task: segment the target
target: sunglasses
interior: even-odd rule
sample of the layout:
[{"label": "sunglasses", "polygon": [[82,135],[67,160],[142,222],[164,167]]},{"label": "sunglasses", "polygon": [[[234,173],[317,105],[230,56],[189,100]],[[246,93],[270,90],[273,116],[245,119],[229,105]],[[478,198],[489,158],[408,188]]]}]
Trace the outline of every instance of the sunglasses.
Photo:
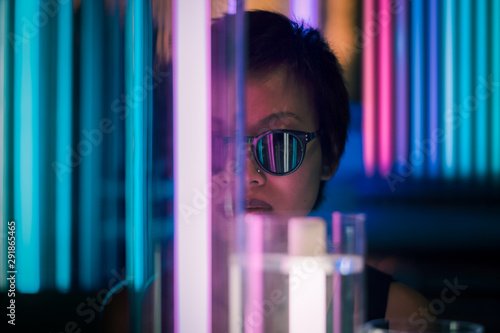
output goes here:
[{"label": "sunglasses", "polygon": [[290,130],[269,130],[255,137],[246,136],[246,142],[252,144],[252,151],[255,159],[260,168],[270,174],[280,176],[291,174],[299,168],[305,157],[306,147],[307,143],[311,141],[317,137],[317,131],[308,133],[306,132]]}]

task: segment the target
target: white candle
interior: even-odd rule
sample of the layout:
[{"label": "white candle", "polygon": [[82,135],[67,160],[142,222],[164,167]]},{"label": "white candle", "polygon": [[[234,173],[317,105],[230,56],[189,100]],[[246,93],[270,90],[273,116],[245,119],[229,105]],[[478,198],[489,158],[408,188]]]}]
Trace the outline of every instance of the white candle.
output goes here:
[{"label": "white candle", "polygon": [[317,256],[324,255],[324,245],[317,240],[325,241],[326,233],[325,222],[320,218],[305,218],[294,218],[290,219],[288,228],[288,252],[294,262],[290,271],[289,298],[289,333],[300,333],[304,332],[313,333],[326,333],[326,274]]}]

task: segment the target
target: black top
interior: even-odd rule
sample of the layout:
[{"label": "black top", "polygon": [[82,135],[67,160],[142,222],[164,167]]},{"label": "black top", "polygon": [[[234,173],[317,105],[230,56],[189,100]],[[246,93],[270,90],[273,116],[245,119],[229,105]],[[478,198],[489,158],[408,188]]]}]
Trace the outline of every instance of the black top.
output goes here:
[{"label": "black top", "polygon": [[394,281],[391,276],[376,269],[370,266],[366,265],[366,295],[367,299],[366,300],[367,309],[365,321],[376,319],[384,318],[387,305],[388,295],[390,283]]},{"label": "black top", "polygon": [[[386,310],[390,283],[394,281],[391,276],[376,269],[370,266],[365,265],[366,307],[366,311],[365,322],[371,320],[385,318],[385,314]],[[330,303],[328,310],[327,323],[327,327],[332,327],[333,311],[332,303]]]}]

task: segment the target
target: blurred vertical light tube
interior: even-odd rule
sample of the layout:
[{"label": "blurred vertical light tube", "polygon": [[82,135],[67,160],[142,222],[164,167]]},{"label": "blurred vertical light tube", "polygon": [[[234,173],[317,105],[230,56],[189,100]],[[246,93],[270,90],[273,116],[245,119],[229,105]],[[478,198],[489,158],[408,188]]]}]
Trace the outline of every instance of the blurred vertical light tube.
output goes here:
[{"label": "blurred vertical light tube", "polygon": [[[462,116],[460,120],[459,136],[458,140],[460,149],[458,157],[458,174],[462,179],[466,179],[471,176],[472,168],[472,116],[476,110],[472,110],[473,106],[469,102],[474,93],[472,88],[473,82],[471,69],[473,69],[472,52],[472,23],[473,21],[471,17],[472,9],[472,0],[462,0],[458,9],[457,18],[459,23],[458,26],[460,39],[458,43],[459,52],[457,53],[458,57],[458,78],[457,83],[458,87],[458,101],[463,104],[463,109],[460,110]],[[470,115],[464,118],[465,113]]]},{"label": "blurred vertical light tube", "polygon": [[424,78],[423,74],[424,68],[424,29],[423,25],[424,5],[423,1],[413,1],[411,5],[411,57],[410,61],[411,73],[411,100],[410,109],[412,128],[410,144],[411,150],[410,160],[414,170],[413,174],[417,177],[422,177],[424,165],[423,161],[424,157],[422,148],[423,140],[423,136],[424,116],[423,112],[425,103],[424,100]]},{"label": "blurred vertical light tube", "polygon": [[[262,216],[248,216],[245,218],[246,226],[246,269],[244,303],[244,324],[251,324],[253,333],[260,333],[264,332],[264,315],[261,308],[263,304],[263,265],[264,237],[264,232],[265,224]],[[230,333],[236,333],[236,331]]]},{"label": "blurred vertical light tube", "polygon": [[379,136],[380,140],[379,145],[379,154],[380,158],[379,163],[381,175],[385,177],[391,171],[393,159],[392,154],[392,111],[393,106],[392,99],[393,92],[392,89],[392,25],[391,4],[391,0],[381,0],[378,21],[380,25],[379,64],[380,71],[379,74],[379,97]]},{"label": "blurred vertical light tube", "polygon": [[375,11],[375,0],[368,0],[364,3],[363,10],[363,31],[364,35],[363,70],[363,115],[362,119],[363,141],[363,157],[366,177],[370,177],[374,176],[376,159],[375,151],[376,145],[376,125],[375,121],[376,117],[376,108],[375,73],[376,69],[375,65],[376,59],[376,37],[378,33],[377,23],[373,19],[373,14]]},{"label": "blurred vertical light tube", "polygon": [[[474,114],[476,115],[475,130],[475,170],[476,174],[480,179],[484,179],[487,175],[488,169],[488,101],[490,94],[488,85],[483,83],[487,82],[488,74],[488,33],[487,29],[488,25],[488,8],[487,0],[478,0],[476,3],[476,16],[475,20],[476,24],[476,38],[475,52],[476,76],[480,82],[475,84],[476,90],[477,110]],[[493,61],[500,61],[498,58]],[[495,17],[496,21],[500,18]]]},{"label": "blurred vertical light tube", "polygon": [[[0,243],[7,244],[7,221],[4,221],[4,217],[8,218],[4,206],[6,206],[7,193],[4,189],[6,186],[6,179],[4,175],[4,167],[8,162],[7,158],[4,159],[4,145],[6,141],[7,132],[5,129],[5,116],[7,108],[5,94],[6,80],[7,74],[5,70],[6,66],[5,66],[7,59],[5,46],[9,19],[8,12],[7,13],[8,5],[7,0],[0,0],[0,183],[1,181],[0,190]],[[7,246],[0,246],[0,291],[6,290],[7,282],[5,275],[7,271],[6,266],[7,255],[5,251]]]},{"label": "blurred vertical light tube", "polygon": [[442,53],[443,88],[444,94],[442,121],[444,128],[444,132],[443,171],[444,177],[449,179],[455,177],[455,137],[453,125],[455,116],[453,108],[454,100],[454,66],[455,32],[456,25],[455,18],[455,0],[444,0],[442,13],[443,19],[443,41],[444,49]]},{"label": "blurred vertical light tube", "polygon": [[427,163],[429,175],[432,178],[437,178],[439,173],[438,152],[438,143],[435,137],[435,134],[438,129],[439,92],[439,69],[438,65],[439,61],[439,39],[439,27],[438,23],[439,15],[439,1],[429,0],[427,2],[429,17],[428,42],[429,40],[428,57],[428,109],[429,113],[428,130],[428,137],[427,135],[429,145],[423,144],[422,148],[429,153]]},{"label": "blurred vertical light tube", "polygon": [[[341,332],[342,299],[342,282],[341,276],[339,272],[335,271],[333,277],[333,332]],[[333,212],[332,215],[332,229],[333,253],[341,253],[342,235],[342,231],[341,216],[340,212]]]},{"label": "blurred vertical light tube", "polygon": [[409,68],[408,59],[408,8],[407,1],[401,1],[399,5],[399,10],[396,16],[395,29],[395,64],[396,68],[394,88],[396,101],[395,109],[396,125],[395,133],[396,135],[396,158],[402,159],[401,163],[404,163],[408,157],[408,140],[409,136],[408,129],[408,108],[409,104],[408,97],[408,72]]},{"label": "blurred vertical light tube", "polygon": [[318,27],[319,20],[318,15],[318,0],[310,0],[306,1],[300,0],[290,0],[291,3],[290,8],[290,17],[294,18],[298,22],[303,22],[313,27]]},{"label": "blurred vertical light tube", "polygon": [[39,1],[29,1],[15,4],[15,38],[21,38],[18,43],[14,42],[15,67],[14,72],[14,199],[16,230],[16,270],[20,272],[17,276],[17,286],[20,292],[27,293],[35,293],[39,291],[40,285],[40,248],[39,229],[40,225],[39,192],[39,147],[38,140],[39,128],[39,36],[36,26],[26,19],[36,17],[40,10]]},{"label": "blurred vertical light tube", "polygon": [[[126,169],[126,267],[128,275],[133,277],[134,292],[139,292],[144,285],[146,272],[145,267],[145,245],[144,241],[145,235],[144,230],[147,220],[147,213],[146,204],[147,200],[146,189],[147,184],[146,169],[146,122],[148,112],[146,100],[149,93],[143,83],[147,66],[144,55],[145,41],[144,2],[139,0],[132,0],[127,3],[126,14],[125,49],[125,94],[133,102],[127,106],[127,115],[125,127],[126,147],[125,151]],[[134,306],[139,303],[134,302]],[[136,321],[134,325],[139,325]]]},{"label": "blurred vertical light tube", "polygon": [[392,121],[393,105],[392,98],[393,94],[392,63],[392,29],[391,0],[381,0],[378,18],[378,23],[380,27],[379,64],[379,105],[379,136],[380,140],[379,147],[379,167],[381,175],[385,177],[390,173],[393,162],[393,153],[392,140],[393,130]]},{"label": "blurred vertical light tube", "polygon": [[80,189],[79,204],[80,211],[79,234],[80,285],[85,291],[97,287],[100,275],[98,271],[100,262],[100,233],[98,227],[101,218],[100,205],[100,194],[101,163],[100,154],[103,137],[101,131],[99,136],[94,134],[99,128],[102,105],[102,78],[101,61],[102,45],[101,41],[102,31],[102,7],[100,2],[85,1],[81,2],[81,53],[80,114],[81,114],[80,123],[81,136],[77,145],[73,149],[81,161],[79,185]]},{"label": "blurred vertical light tube", "polygon": [[203,205],[198,205],[193,199],[195,193],[209,193],[209,181],[211,177],[210,80],[210,0],[177,0],[173,2],[174,96],[174,269],[175,332],[211,332],[211,289],[211,274],[210,270],[211,254],[211,202],[209,195]]},{"label": "blurred vertical light tube", "polygon": [[[57,120],[56,161],[63,163],[66,158],[66,153],[65,148],[71,146],[72,126],[72,51],[73,13],[72,2],[59,4],[58,24],[57,55]],[[68,292],[70,287],[71,267],[71,205],[72,201],[71,192],[71,172],[62,172],[57,178],[56,192],[56,287],[61,292]]]},{"label": "blurred vertical light tube", "polygon": [[500,12],[500,1],[492,1],[491,20],[491,59],[492,83],[496,84],[496,88],[492,91],[491,110],[491,115],[492,115],[490,132],[491,134],[491,160],[492,172],[495,176],[495,180],[500,181],[500,87],[497,86],[500,81],[500,61],[497,60],[500,59],[500,20],[495,15]]}]

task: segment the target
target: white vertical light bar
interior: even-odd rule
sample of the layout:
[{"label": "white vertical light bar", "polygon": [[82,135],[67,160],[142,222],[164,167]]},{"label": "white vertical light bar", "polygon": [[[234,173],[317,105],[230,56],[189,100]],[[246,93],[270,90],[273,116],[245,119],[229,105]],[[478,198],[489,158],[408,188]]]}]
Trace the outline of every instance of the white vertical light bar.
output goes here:
[{"label": "white vertical light bar", "polygon": [[288,253],[293,259],[297,259],[293,265],[290,272],[289,301],[289,333],[296,333],[307,332],[316,333],[322,333],[326,332],[326,274],[315,257],[326,253],[320,253],[321,248],[318,247],[317,241],[326,239],[326,230],[324,221],[319,218],[294,218],[290,219],[288,227]]},{"label": "white vertical light bar", "polygon": [[206,200],[202,203],[193,201],[194,193],[198,191],[206,194],[211,173],[210,83],[210,2],[206,0],[176,0],[173,5],[174,86],[174,210],[175,228],[174,232],[175,280],[175,332],[179,333],[200,332],[211,332],[210,312],[211,286],[211,275],[210,271],[211,251],[210,233],[211,225],[211,203],[210,196],[205,196]]}]

